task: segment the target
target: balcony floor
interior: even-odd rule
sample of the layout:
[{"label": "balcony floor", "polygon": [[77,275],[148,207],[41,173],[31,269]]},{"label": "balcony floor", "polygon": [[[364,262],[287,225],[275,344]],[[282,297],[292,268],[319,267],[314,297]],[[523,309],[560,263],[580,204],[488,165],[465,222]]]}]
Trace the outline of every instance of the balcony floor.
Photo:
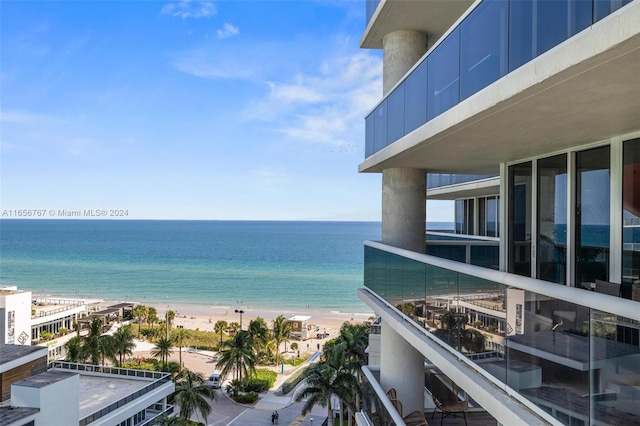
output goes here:
[{"label": "balcony floor", "polygon": [[[468,426],[496,426],[497,424],[496,420],[491,415],[486,412],[467,412],[466,417]],[[464,418],[458,416],[454,418],[453,416],[448,416],[443,419],[442,426],[464,426],[465,422]],[[436,412],[433,418],[431,418],[432,412],[425,412],[425,417],[429,423],[430,426],[436,426],[440,425],[440,412]]]}]

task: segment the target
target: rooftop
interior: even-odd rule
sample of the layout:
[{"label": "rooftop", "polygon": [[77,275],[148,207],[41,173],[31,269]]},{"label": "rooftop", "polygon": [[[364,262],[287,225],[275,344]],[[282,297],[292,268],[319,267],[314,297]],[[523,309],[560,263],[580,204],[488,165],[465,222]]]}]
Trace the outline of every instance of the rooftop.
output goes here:
[{"label": "rooftop", "polygon": [[312,317],[310,316],[296,315],[288,319],[291,321],[306,321],[310,319]]},{"label": "rooftop", "polygon": [[0,424],[4,425],[7,424],[11,424],[20,420],[28,417],[39,412],[39,409],[35,408],[17,407],[0,407]]},{"label": "rooftop", "polygon": [[16,385],[37,388],[41,388],[49,385],[66,379],[78,373],[71,373],[60,371],[47,371],[27,378],[13,383]]},{"label": "rooftop", "polygon": [[126,378],[97,376],[80,374],[80,386],[79,393],[80,397],[79,406],[79,413],[81,419],[103,409],[120,400],[127,395],[131,395],[149,385],[153,380],[137,378],[126,379]]},{"label": "rooftop", "polygon": [[0,365],[7,364],[11,362],[15,361],[25,356],[34,354],[38,352],[43,352],[43,356],[47,356],[46,348],[32,346],[18,345],[6,345],[2,344],[0,347]]}]

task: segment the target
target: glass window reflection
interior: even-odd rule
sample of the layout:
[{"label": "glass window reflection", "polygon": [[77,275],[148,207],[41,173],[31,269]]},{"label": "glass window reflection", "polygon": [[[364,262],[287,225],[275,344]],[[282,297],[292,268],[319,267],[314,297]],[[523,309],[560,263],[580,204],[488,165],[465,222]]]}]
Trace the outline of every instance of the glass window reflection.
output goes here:
[{"label": "glass window reflection", "polygon": [[405,104],[404,108],[405,114],[404,118],[405,131],[407,134],[426,123],[427,119],[427,60],[424,60],[407,78],[404,83],[405,93]]},{"label": "glass window reflection", "polygon": [[637,386],[640,381],[640,348],[638,344],[638,335],[640,324],[633,320],[593,309],[591,316],[591,331],[590,336],[593,358],[591,363],[590,416],[593,420],[592,424],[613,424],[618,425],[637,424],[640,413],[640,391]]},{"label": "glass window reflection", "polygon": [[610,146],[605,146],[599,148],[578,152],[576,156],[576,277],[577,281],[576,286],[586,288],[592,288],[596,280],[608,281],[609,271],[610,215]]},{"label": "glass window reflection", "polygon": [[483,1],[470,16],[461,24],[460,39],[460,96],[461,100],[468,97],[497,80],[507,73],[508,19],[507,13],[508,9],[508,2],[504,0]]},{"label": "glass window reflection", "polygon": [[404,122],[404,107],[405,103],[404,96],[405,92],[404,85],[400,85],[391,93],[387,99],[388,105],[388,114],[387,121],[388,129],[387,133],[388,141],[394,141],[399,139],[405,135]]},{"label": "glass window reflection", "polygon": [[460,49],[460,31],[458,27],[430,54],[427,66],[428,70],[427,81],[428,79],[427,117],[430,119],[440,114],[455,105],[459,102],[459,71]]},{"label": "glass window reflection", "polygon": [[532,213],[532,163],[528,162],[509,167],[509,198],[510,202],[509,207],[509,245],[510,249],[509,258],[509,272],[525,276],[531,276],[531,255],[532,221],[531,217]]},{"label": "glass window reflection", "polygon": [[560,421],[568,420],[568,424],[582,421],[588,423],[590,349],[589,342],[589,310],[583,306],[518,289],[507,289],[506,297],[507,303],[507,383],[537,405],[551,408],[550,413]]},{"label": "glass window reflection", "polygon": [[592,5],[591,1],[577,0],[521,0],[510,2],[509,66],[510,72],[555,46],[589,26],[592,21]]},{"label": "glass window reflection", "polygon": [[623,192],[622,196],[623,206],[623,234],[622,297],[640,301],[640,139],[625,141],[623,147]]},{"label": "glass window reflection", "polygon": [[537,189],[538,193],[537,200],[538,213],[537,264],[537,279],[563,284],[566,280],[566,257],[567,243],[566,239],[567,223],[567,158],[566,154],[556,156],[538,160],[538,184]]}]

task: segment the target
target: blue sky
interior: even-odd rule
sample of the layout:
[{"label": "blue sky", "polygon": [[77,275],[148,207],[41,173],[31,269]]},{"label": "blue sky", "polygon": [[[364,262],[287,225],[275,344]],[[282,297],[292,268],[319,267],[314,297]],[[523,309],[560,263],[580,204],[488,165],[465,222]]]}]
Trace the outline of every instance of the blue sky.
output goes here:
[{"label": "blue sky", "polygon": [[[188,1],[170,2],[148,1],[5,1],[1,2],[0,73],[2,209],[127,209],[130,218],[274,220],[380,220],[380,174],[357,174],[357,166],[364,158],[364,117],[382,95],[382,53],[357,47],[365,24],[363,1],[318,2],[306,1]],[[428,220],[452,220],[446,207],[441,215],[435,208]]]}]

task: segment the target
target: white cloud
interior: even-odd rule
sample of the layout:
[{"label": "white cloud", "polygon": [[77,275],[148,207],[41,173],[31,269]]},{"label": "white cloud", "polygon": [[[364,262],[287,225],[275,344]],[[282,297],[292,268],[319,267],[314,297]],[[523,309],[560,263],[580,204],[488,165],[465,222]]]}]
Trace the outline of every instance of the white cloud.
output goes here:
[{"label": "white cloud", "polygon": [[245,112],[245,120],[266,122],[272,131],[285,135],[292,141],[322,144],[332,146],[363,145],[364,117],[380,98],[382,91],[382,61],[379,53],[361,50],[350,38],[335,39],[333,44],[323,39],[321,43],[309,39],[299,38],[292,41],[277,43],[259,42],[248,40],[220,43],[189,51],[174,59],[173,66],[179,70],[203,78],[244,80],[262,85],[267,89],[262,96],[249,100]]},{"label": "white cloud", "polygon": [[344,146],[355,143],[361,145],[364,120],[365,115],[379,99],[382,92],[381,62],[379,57],[363,52],[350,55],[347,54],[324,58],[319,65],[315,73],[298,74],[288,80],[268,83],[269,93],[262,99],[253,103],[251,109],[247,111],[250,118],[270,122],[275,130],[286,135],[292,140],[310,143],[337,146]]},{"label": "white cloud", "polygon": [[222,28],[217,30],[217,35],[219,39],[224,39],[239,34],[239,29],[233,25],[229,23],[225,23]]},{"label": "white cloud", "polygon": [[213,3],[205,1],[201,2],[200,1],[182,0],[179,2],[169,3],[162,8],[161,13],[176,17],[184,18],[201,18],[215,15],[217,11]]},{"label": "white cloud", "polygon": [[246,66],[233,60],[222,58],[216,62],[211,62],[203,52],[196,51],[187,54],[177,59],[173,60],[172,65],[180,71],[197,77],[213,79],[236,79],[249,80],[253,79],[254,69]]}]

